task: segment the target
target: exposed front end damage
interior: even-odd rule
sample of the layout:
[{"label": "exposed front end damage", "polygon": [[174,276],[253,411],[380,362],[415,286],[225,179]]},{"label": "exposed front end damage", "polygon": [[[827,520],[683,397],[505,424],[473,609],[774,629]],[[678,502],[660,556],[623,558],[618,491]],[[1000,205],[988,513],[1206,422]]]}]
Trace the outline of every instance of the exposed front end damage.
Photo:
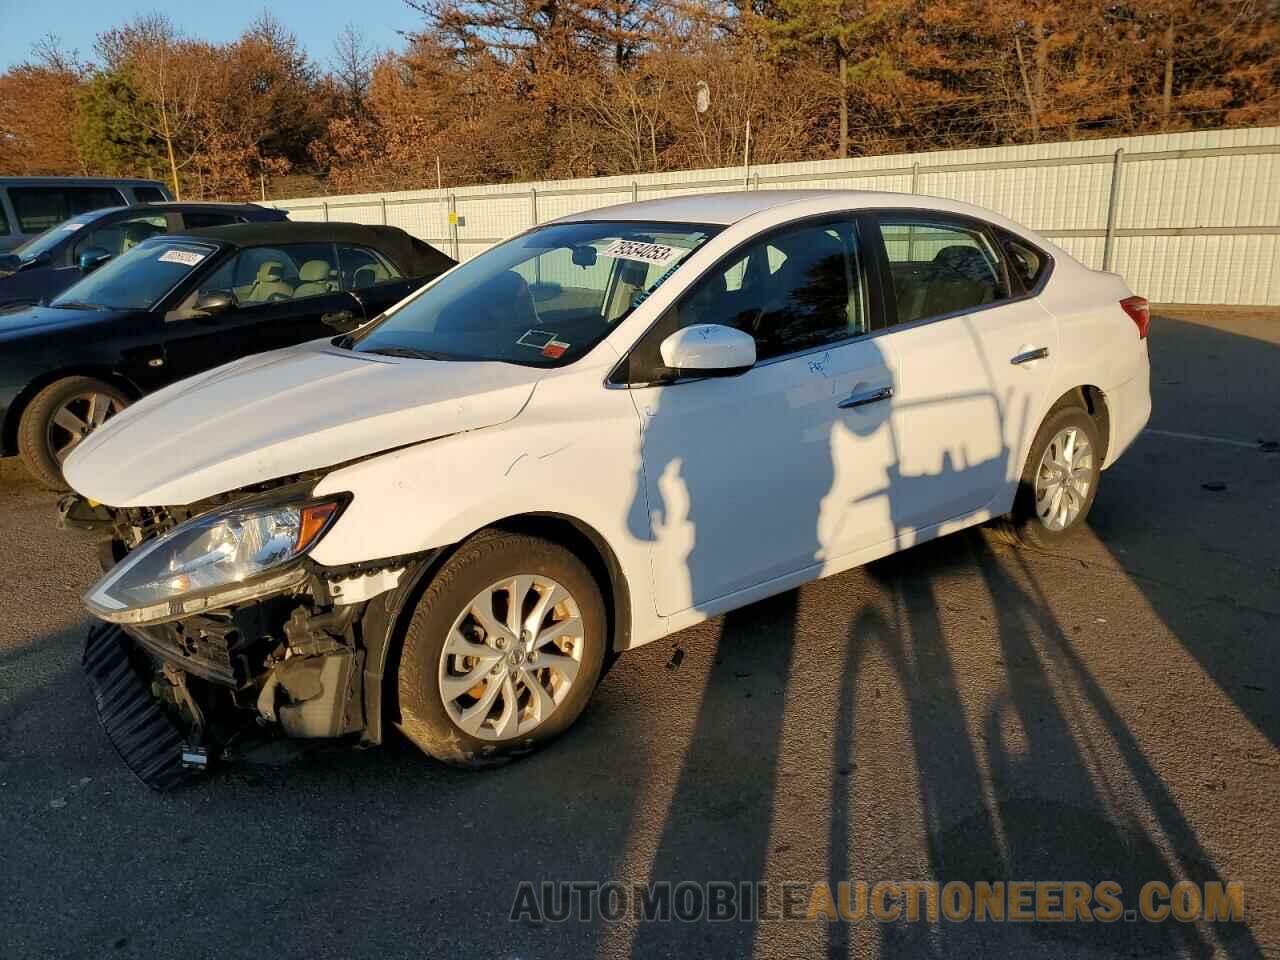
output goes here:
[{"label": "exposed front end damage", "polygon": [[[87,638],[84,667],[104,729],[124,761],[147,785],[163,791],[237,751],[275,736],[310,739],[347,737],[353,744],[381,741],[382,679],[393,630],[404,598],[430,564],[433,552],[337,569],[314,564],[305,555],[247,584],[282,583],[278,590],[243,601],[220,602],[217,594],[172,603],[172,616],[157,616],[150,606],[143,622],[127,622],[129,611],[114,615],[119,622],[95,625]],[[69,500],[60,507],[64,525],[108,536],[101,551],[104,569],[120,567],[132,555],[191,521],[264,495],[258,488],[188,507],[111,509]]]}]

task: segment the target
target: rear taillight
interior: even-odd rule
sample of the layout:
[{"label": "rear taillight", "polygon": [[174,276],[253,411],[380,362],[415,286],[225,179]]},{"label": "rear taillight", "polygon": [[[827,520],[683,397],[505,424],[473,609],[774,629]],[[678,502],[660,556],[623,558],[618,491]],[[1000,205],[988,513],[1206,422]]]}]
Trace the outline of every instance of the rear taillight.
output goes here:
[{"label": "rear taillight", "polygon": [[1137,326],[1140,338],[1144,339],[1147,337],[1150,324],[1150,309],[1148,299],[1138,296],[1134,296],[1120,300],[1120,305]]}]

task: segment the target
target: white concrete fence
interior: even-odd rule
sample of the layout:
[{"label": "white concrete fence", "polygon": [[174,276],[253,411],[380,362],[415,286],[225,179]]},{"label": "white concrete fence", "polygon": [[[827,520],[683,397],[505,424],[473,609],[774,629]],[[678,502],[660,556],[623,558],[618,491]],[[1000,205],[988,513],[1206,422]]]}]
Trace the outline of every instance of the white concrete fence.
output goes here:
[{"label": "white concrete fence", "polygon": [[296,219],[394,224],[463,260],[536,223],[617,203],[683,193],[776,188],[832,188],[898,191],[958,199],[991,208],[1046,235],[1088,265],[1123,273],[1134,290],[1159,303],[1280,306],[1280,126],[1079,141],[667,173],[298,199],[274,202]]}]

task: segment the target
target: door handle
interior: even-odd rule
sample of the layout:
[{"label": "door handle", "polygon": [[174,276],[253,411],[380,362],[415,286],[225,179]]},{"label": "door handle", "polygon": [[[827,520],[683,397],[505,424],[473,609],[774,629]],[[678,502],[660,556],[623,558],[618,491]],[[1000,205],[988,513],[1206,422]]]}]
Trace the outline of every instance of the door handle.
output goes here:
[{"label": "door handle", "polygon": [[1035,349],[1027,350],[1016,355],[1009,361],[1014,365],[1018,365],[1046,358],[1050,355],[1047,347],[1041,347]]},{"label": "door handle", "polygon": [[849,409],[889,399],[895,394],[892,386],[887,386],[869,392],[853,394],[838,403],[838,407],[842,409]]}]

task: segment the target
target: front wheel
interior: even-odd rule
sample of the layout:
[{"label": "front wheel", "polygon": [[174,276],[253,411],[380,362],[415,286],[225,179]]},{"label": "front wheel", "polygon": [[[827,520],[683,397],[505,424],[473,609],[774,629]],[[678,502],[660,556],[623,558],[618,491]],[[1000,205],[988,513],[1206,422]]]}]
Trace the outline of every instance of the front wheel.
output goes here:
[{"label": "front wheel", "polygon": [[421,598],[407,629],[398,674],[400,729],[426,753],[451,764],[476,767],[490,765],[531,751],[566,730],[583,711],[601,673],[607,643],[605,606],[594,577],[580,560],[558,544],[525,535],[494,531],[473,538],[445,563]]},{"label": "front wheel", "polygon": [[1057,411],[1041,425],[1027,460],[1011,513],[995,525],[1007,541],[1050,549],[1083,527],[1096,495],[1101,473],[1101,451],[1096,424],[1085,410],[1072,407]]},{"label": "front wheel", "polygon": [[77,376],[61,379],[47,386],[34,397],[23,413],[18,430],[19,453],[29,472],[48,487],[59,490],[67,488],[62,472],[62,465],[66,458],[87,436],[128,405],[129,398],[116,387],[95,378]]}]

